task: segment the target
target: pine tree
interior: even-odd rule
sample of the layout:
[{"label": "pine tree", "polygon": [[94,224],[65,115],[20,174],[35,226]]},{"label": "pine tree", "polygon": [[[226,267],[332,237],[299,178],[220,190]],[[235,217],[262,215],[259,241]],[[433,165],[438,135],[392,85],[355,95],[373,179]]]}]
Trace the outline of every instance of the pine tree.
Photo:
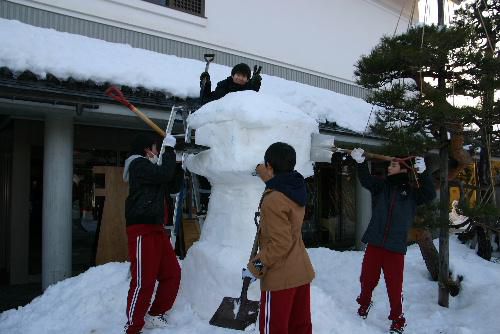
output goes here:
[{"label": "pine tree", "polygon": [[500,2],[492,0],[477,0],[464,6],[457,12],[454,26],[463,29],[466,35],[466,44],[454,53],[454,58],[458,69],[455,76],[455,88],[457,93],[471,98],[476,102],[466,107],[467,115],[464,121],[469,129],[469,136],[472,144],[481,149],[481,157],[479,162],[478,199],[475,208],[462,207],[463,214],[469,217],[470,224],[467,230],[459,237],[464,241],[471,237],[475,237],[479,240],[478,255],[488,260],[491,258],[490,231],[498,231],[500,227],[498,220],[498,210],[495,210],[495,184],[490,163],[491,154],[500,154],[499,126],[500,122],[500,102],[499,98],[500,86]]},{"label": "pine tree", "polygon": [[[477,0],[466,5],[458,12],[456,21],[449,27],[423,26],[415,27],[400,36],[384,37],[371,53],[358,61],[355,73],[359,84],[372,90],[368,101],[379,107],[372,131],[389,139],[388,151],[394,154],[419,154],[431,148],[439,148],[441,153],[449,151],[451,156],[459,164],[448,173],[441,174],[440,179],[446,190],[448,179],[453,180],[469,162],[469,157],[463,146],[465,140],[481,147],[488,158],[491,151],[500,153],[499,125],[500,121],[499,87],[500,69],[499,55],[500,17],[500,2],[495,0]],[[484,204],[493,203],[491,171],[485,166],[482,181],[489,186],[490,192],[483,192],[479,208],[465,208],[476,228],[482,224],[496,224],[498,213]],[[455,102],[455,96],[463,96],[481,101],[473,105],[461,106]],[[447,213],[449,206],[447,196],[442,196],[440,205],[442,214]],[[430,272],[434,278],[436,260],[425,258],[426,264],[431,264]],[[446,160],[441,159],[439,169],[444,172],[448,168]],[[423,245],[431,245],[426,237],[421,235]],[[434,254],[434,250],[422,250],[422,254]],[[482,236],[489,235],[479,228]],[[441,218],[441,224],[448,221]],[[473,133],[471,137],[464,136]]]}]

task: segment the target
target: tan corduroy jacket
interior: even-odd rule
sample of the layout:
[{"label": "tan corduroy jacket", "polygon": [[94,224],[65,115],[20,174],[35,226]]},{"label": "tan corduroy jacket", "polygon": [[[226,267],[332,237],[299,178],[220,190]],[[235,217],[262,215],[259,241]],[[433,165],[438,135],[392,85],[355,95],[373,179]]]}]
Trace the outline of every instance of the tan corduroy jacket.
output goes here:
[{"label": "tan corduroy jacket", "polygon": [[[247,265],[248,269],[257,277],[261,279],[261,291],[274,291],[297,287],[311,282],[315,275],[311,262],[302,239],[301,229],[306,208],[300,206],[282,193],[278,191],[267,190],[264,196],[261,207],[261,217],[259,231],[259,252]],[[256,260],[260,260],[264,266],[263,270],[259,270],[252,264]]]}]

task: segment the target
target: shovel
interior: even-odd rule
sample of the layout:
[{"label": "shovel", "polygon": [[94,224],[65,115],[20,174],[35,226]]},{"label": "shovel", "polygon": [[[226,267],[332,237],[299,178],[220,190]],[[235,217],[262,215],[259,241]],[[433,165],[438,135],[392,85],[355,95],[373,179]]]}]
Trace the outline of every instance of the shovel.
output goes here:
[{"label": "shovel", "polygon": [[[331,157],[334,152],[338,152],[350,154],[352,150],[340,148],[335,146],[334,141],[334,136],[327,135],[315,133],[311,133],[311,146],[310,157],[311,161],[318,162],[331,162]],[[374,159],[386,161],[390,161],[395,160],[394,157],[379,154],[364,152],[364,156],[369,159]],[[396,159],[397,160],[404,160],[402,159]]]},{"label": "shovel", "polygon": [[[105,92],[106,95],[119,102],[127,107],[133,112],[151,128],[158,134],[162,137],[164,137],[169,134],[171,134],[177,112],[180,107],[172,106],[170,116],[167,124],[167,128],[165,131],[162,129],[147,116],[126,99],[122,92],[118,88],[114,86],[110,86]],[[177,143],[175,147],[176,151],[181,152],[181,151],[189,154],[193,153],[195,154],[205,150],[209,149],[209,147],[188,142],[185,139],[184,143],[181,142]],[[189,133],[188,130],[186,133],[186,139]]]},{"label": "shovel", "polygon": [[[114,86],[110,86],[105,92],[106,95],[121,103],[127,107],[156,132],[162,137],[165,137],[166,135],[165,131],[160,128],[147,116],[143,113],[125,98],[123,94],[118,88]],[[172,112],[171,115],[172,118]],[[173,122],[172,123],[173,126]]]},{"label": "shovel", "polygon": [[[248,300],[247,295],[247,291],[251,281],[250,277],[244,277],[241,293],[239,298],[228,297],[224,297],[219,307],[209,322],[211,325],[226,328],[238,330],[245,330],[250,325],[257,321],[260,302]],[[252,249],[250,260],[256,255],[258,244],[258,230],[257,230]]]},{"label": "shovel", "polygon": [[[208,72],[209,67],[210,63],[214,60],[215,56],[214,54],[204,54],[204,58],[206,62],[205,71],[206,72]],[[201,90],[203,91],[207,81],[207,78],[204,78],[201,84]]]}]

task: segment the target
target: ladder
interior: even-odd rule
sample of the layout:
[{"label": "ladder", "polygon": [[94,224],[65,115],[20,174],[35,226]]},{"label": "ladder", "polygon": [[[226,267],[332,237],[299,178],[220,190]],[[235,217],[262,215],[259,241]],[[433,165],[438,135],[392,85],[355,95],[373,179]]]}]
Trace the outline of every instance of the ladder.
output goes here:
[{"label": "ladder", "polygon": [[[194,206],[196,213],[195,218],[201,231],[206,214],[199,214],[201,211],[201,206],[200,191],[198,176],[185,169],[184,172],[184,177],[180,192],[175,195],[174,210],[173,215],[174,231],[172,240],[175,246],[177,244],[179,252],[179,257],[183,258],[185,255],[184,235],[183,231],[182,222],[184,211],[184,204],[187,205],[188,218],[192,218],[192,210]],[[192,129],[189,128],[187,124],[187,118],[192,113],[182,109],[181,111],[184,133],[184,140],[186,144],[191,144],[192,136]],[[185,150],[182,154],[182,162],[186,158],[189,153]]]}]

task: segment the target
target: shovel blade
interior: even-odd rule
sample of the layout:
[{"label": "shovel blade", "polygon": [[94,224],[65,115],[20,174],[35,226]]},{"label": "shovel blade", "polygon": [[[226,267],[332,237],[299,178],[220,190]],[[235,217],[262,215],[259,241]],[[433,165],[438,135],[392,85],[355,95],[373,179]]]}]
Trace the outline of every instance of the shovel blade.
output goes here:
[{"label": "shovel blade", "polygon": [[211,325],[226,328],[238,330],[245,330],[250,325],[256,322],[258,317],[259,305],[258,301],[245,300],[241,302],[240,298],[224,297],[219,307],[209,322]]},{"label": "shovel blade", "polygon": [[312,133],[311,136],[311,148],[313,148],[332,149],[334,146],[334,137],[335,136],[316,133]]}]

